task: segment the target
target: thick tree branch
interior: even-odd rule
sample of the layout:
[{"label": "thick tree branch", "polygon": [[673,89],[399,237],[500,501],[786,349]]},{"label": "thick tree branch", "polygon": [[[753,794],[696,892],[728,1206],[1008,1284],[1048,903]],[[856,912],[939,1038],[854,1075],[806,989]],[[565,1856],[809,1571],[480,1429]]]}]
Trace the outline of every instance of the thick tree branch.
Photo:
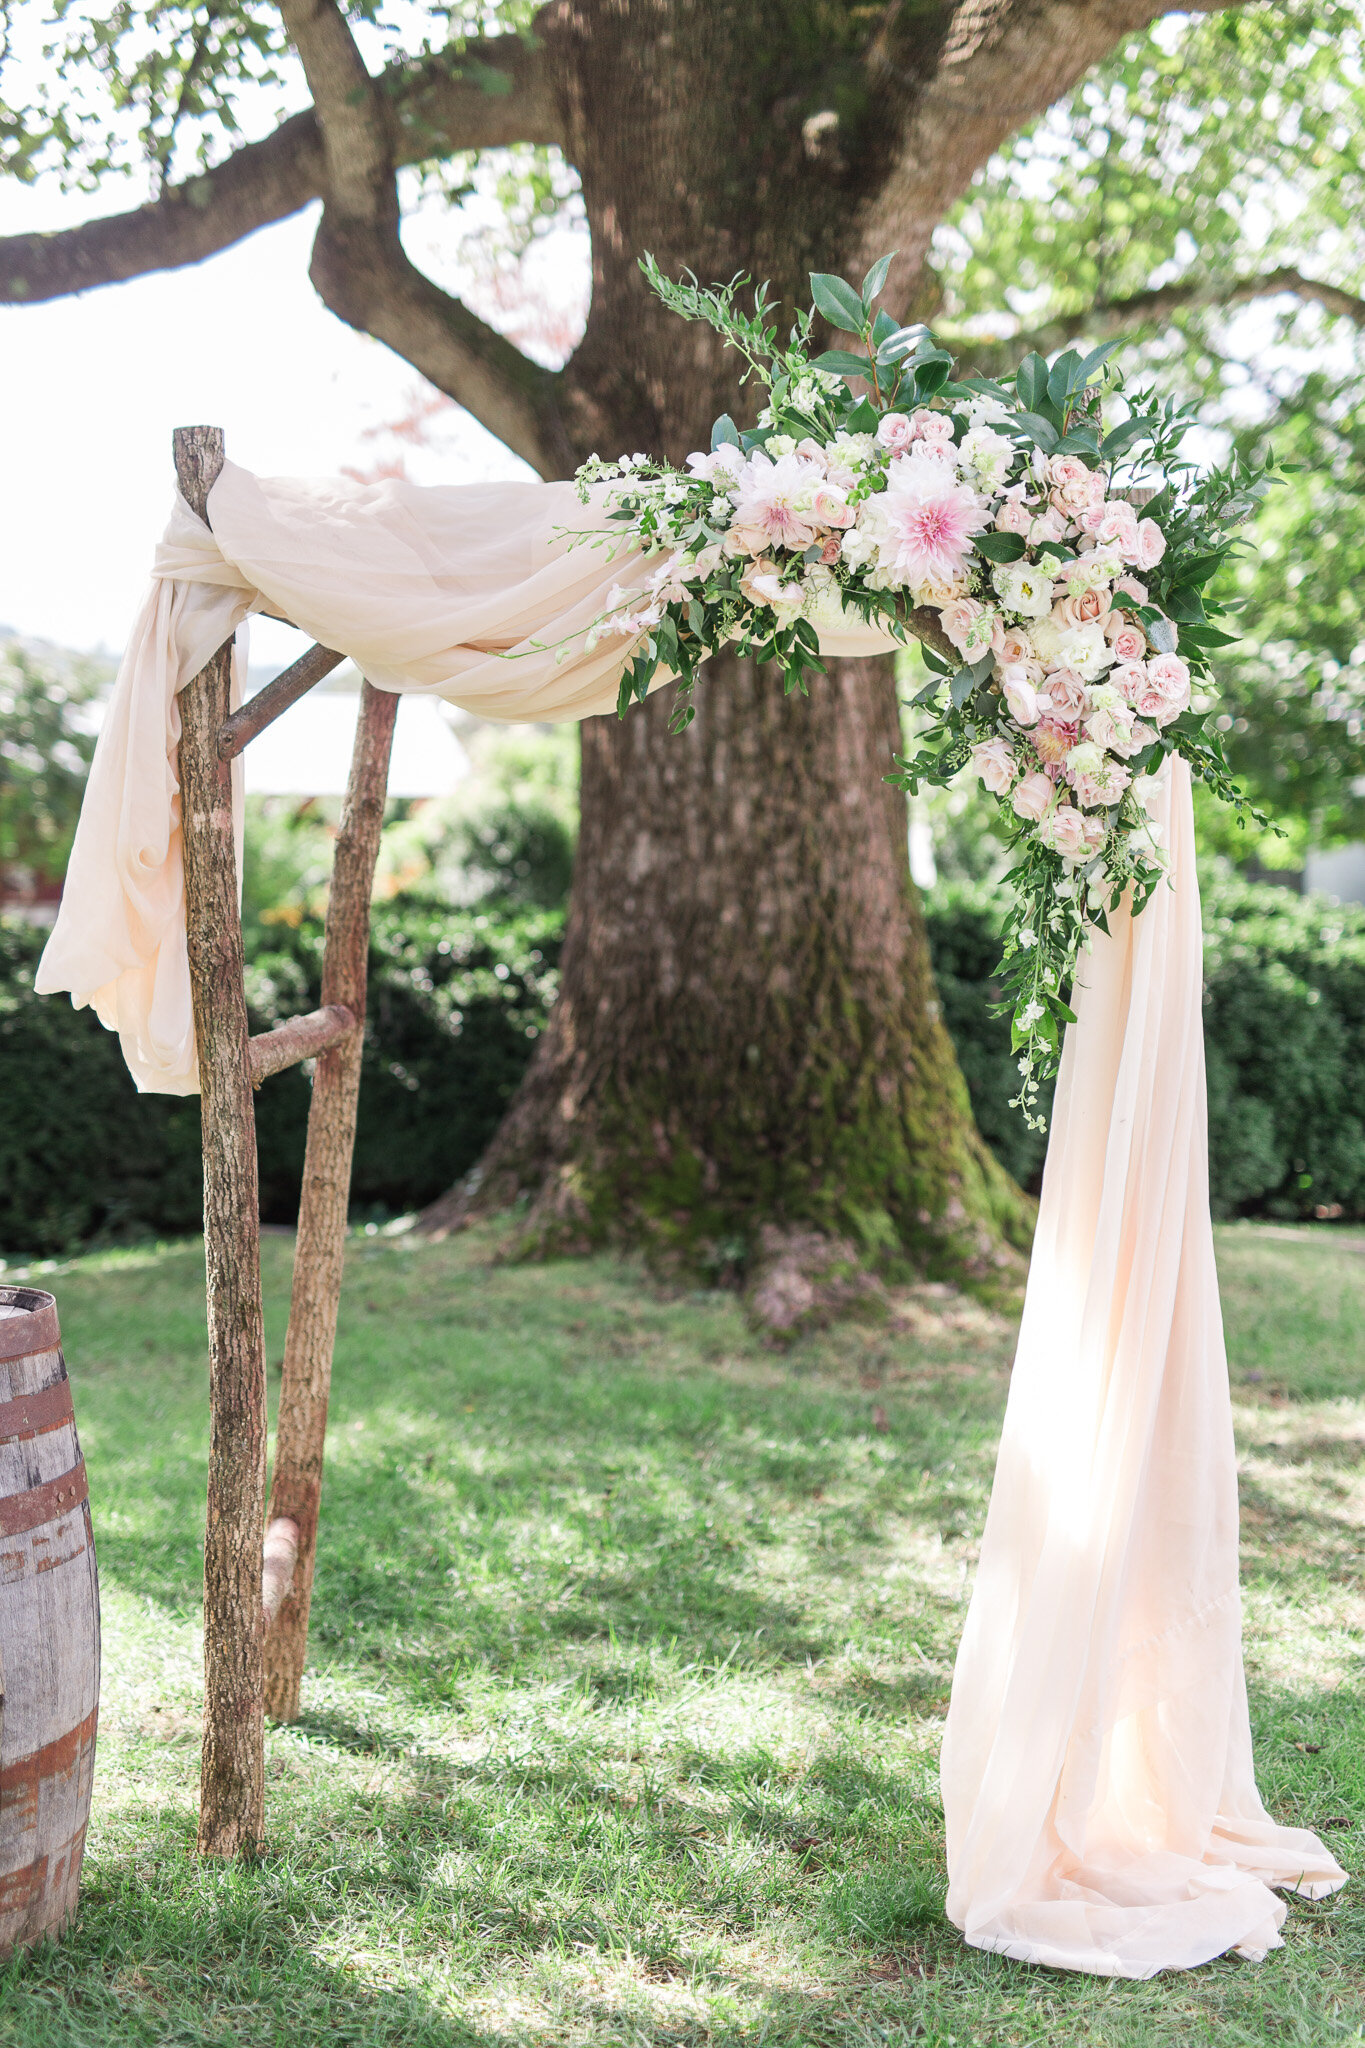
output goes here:
[{"label": "thick tree branch", "polygon": [[281,14],[305,70],[321,140],[325,202],[309,274],[325,304],[349,324],[387,343],[546,477],[569,467],[569,453],[559,422],[560,379],[528,358],[415,268],[403,250],[395,175],[397,152],[391,115],[379,82],[368,75],[349,26],[334,0],[280,0]]},{"label": "thick tree branch", "polygon": [[1365,299],[1324,281],[1308,278],[1292,267],[1282,267],[1264,274],[1236,279],[1186,279],[1112,300],[1096,302],[1074,313],[1062,315],[1031,330],[1001,339],[944,336],[963,366],[990,375],[1012,369],[1023,356],[1033,351],[1047,355],[1082,336],[1099,341],[1154,323],[1182,311],[1210,308],[1227,308],[1265,298],[1291,295],[1316,304],[1365,330]]},{"label": "thick tree branch", "polygon": [[[324,152],[315,114],[311,109],[284,122],[272,135],[238,150],[221,165],[169,188],[156,202],[124,214],[107,216],[61,232],[0,237],[0,304],[37,302],[201,261],[244,237],[297,212],[324,192]],[[415,66],[393,66],[374,83],[387,114],[395,166],[447,156],[458,150],[562,141],[562,124],[542,48],[509,35],[470,44],[461,54]]]},{"label": "thick tree branch", "polygon": [[[891,283],[909,309],[934,229],[994,152],[1011,134],[1051,106],[1127,35],[1143,29],[1168,10],[1167,0],[963,0],[955,11],[931,74],[925,78],[923,62],[924,10],[895,0],[869,49],[867,67],[874,89],[892,103],[901,96],[905,108],[894,170],[864,206],[850,242],[850,270],[894,248],[901,253]],[[1189,11],[1214,11],[1228,0],[1193,0]]]}]

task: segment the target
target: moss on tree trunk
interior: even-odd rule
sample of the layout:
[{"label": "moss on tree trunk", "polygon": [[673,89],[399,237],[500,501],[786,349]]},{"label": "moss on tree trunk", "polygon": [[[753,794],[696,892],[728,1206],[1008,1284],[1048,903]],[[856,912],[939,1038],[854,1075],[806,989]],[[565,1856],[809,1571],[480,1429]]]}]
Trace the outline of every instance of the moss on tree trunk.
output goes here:
[{"label": "moss on tree trunk", "polygon": [[[529,1242],[549,1248],[627,1239],[714,1269],[747,1263],[765,1225],[808,1227],[875,1255],[905,1253],[933,1271],[983,1275],[1030,1231],[1031,1209],[980,1141],[936,1000],[925,937],[908,871],[905,802],[884,783],[900,738],[890,661],[835,663],[805,698],[784,696],[780,673],[733,659],[710,664],[688,732],[668,733],[669,691],[628,714],[583,725],[582,824],[559,1004],[527,1078],[472,1185],[429,1211],[432,1226],[530,1195]],[[812,268],[840,269],[891,163],[866,69],[845,63],[867,34],[860,10],[795,11],[783,0],[744,0],[732,8],[631,0],[616,10],[556,11],[538,18],[557,67],[593,237],[593,298],[587,333],[568,370],[568,426],[578,454],[643,448],[680,462],[722,410],[750,417],[759,398],[738,388],[739,363],[707,329],[683,326],[647,293],[636,260],[651,249],[667,270],[769,278],[793,306]],[[901,57],[931,73],[953,10],[927,13]]]}]

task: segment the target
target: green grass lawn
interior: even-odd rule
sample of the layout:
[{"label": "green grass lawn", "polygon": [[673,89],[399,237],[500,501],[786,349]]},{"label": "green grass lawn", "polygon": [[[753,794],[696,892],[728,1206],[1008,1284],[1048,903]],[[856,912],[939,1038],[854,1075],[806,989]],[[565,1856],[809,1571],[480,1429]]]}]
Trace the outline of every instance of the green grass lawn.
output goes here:
[{"label": "green grass lawn", "polygon": [[[39,1275],[58,1295],[96,1517],[107,1636],[99,1768],[80,1922],[70,1937],[0,1971],[0,2043],[79,2044],[736,2044],[1315,2044],[1365,2038],[1365,1886],[1289,1913],[1286,1947],[1257,1968],[1232,1960],[1142,1986],[1059,1976],[969,1951],[946,1921],[936,1753],[1006,1387],[1012,1324],[937,1287],[902,1291],[889,1324],[839,1328],[776,1354],[749,1334],[733,1296],[658,1294],[629,1263],[499,1266],[488,1234],[433,1247],[363,1236],[352,1243],[341,1319],[305,1719],[268,1735],[268,1853],[253,1867],[203,1867],[191,1855],[198,1766],[200,1542],[207,1442],[200,1246],[92,1256]],[[1283,1820],[1323,1828],[1340,1860],[1359,1871],[1365,1790],[1360,1533],[1365,1517],[1365,1239],[1314,1229],[1235,1227],[1219,1234],[1243,1467],[1249,1669],[1262,1791]],[[269,1355],[282,1353],[291,1245],[265,1242]]]}]

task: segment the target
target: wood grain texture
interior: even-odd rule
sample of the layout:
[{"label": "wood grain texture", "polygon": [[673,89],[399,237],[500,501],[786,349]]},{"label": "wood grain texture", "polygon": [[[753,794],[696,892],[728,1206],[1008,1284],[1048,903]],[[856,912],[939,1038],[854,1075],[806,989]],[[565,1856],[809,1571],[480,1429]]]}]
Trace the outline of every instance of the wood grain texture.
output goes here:
[{"label": "wood grain texture", "polygon": [[[18,1312],[5,1318],[5,1355],[0,1358],[0,1650],[3,1654],[3,1717],[0,1721],[0,1957],[66,1927],[75,1912],[93,1776],[100,1670],[98,1582],[85,1476],[52,1298],[34,1290],[0,1289],[0,1308]],[[41,1496],[51,1503],[41,1518],[1,1511]],[[21,1332],[34,1324],[26,1351]]]},{"label": "wood grain texture", "polygon": [[290,1019],[268,1032],[255,1035],[248,1041],[251,1076],[254,1085],[304,1059],[319,1055],[356,1029],[357,1021],[351,1010],[338,1003]]},{"label": "wood grain texture", "polygon": [[[265,1653],[267,1710],[274,1720],[295,1720],[306,1653],[333,1348],[342,1276],[364,1029],[357,1029],[319,1057],[313,1085],[270,1503],[270,1520],[287,1517],[299,1526],[298,1554],[291,1588],[268,1634]],[[371,892],[383,817],[397,697],[365,683],[329,898],[321,992],[323,1005],[340,1004],[364,1020]]]},{"label": "wood grain texture", "polygon": [[[263,1623],[261,1598],[266,1442],[266,1371],[259,1263],[259,1196],[232,810],[231,765],[218,755],[218,735],[229,714],[232,650],[229,642],[180,693],[179,763],[188,946],[201,1095],[210,1380],[210,1441],[205,1549],[205,1692],[199,1850],[227,1858],[256,1848],[263,1830]],[[221,429],[191,426],[174,434],[177,479],[183,496],[201,518],[224,455]]]},{"label": "wood grain texture", "polygon": [[230,760],[243,751],[249,742],[342,663],[345,655],[319,645],[314,646],[226,719],[218,734],[217,747],[220,759]]}]

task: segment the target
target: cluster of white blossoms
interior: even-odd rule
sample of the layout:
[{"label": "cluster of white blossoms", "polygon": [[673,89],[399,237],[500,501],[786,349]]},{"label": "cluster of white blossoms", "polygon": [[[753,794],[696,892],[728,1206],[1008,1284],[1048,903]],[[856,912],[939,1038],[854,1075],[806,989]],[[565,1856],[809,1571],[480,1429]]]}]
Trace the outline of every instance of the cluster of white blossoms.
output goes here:
[{"label": "cluster of white blossoms", "polygon": [[[999,428],[1010,416],[999,400],[980,395],[955,416],[933,406],[881,415],[875,433],[838,433],[826,443],[776,434],[746,454],[733,441],[688,457],[688,472],[641,478],[638,457],[612,468],[653,503],[659,539],[701,518],[714,540],[666,552],[642,591],[614,590],[597,630],[639,638],[657,625],[664,612],[725,577],[753,611],[827,622],[852,590],[903,593],[912,606],[936,609],[947,638],[969,664],[991,657],[988,687],[997,704],[993,730],[972,749],[982,783],[1067,864],[1093,861],[1112,827],[1112,811],[1134,779],[1130,765],[1190,703],[1190,670],[1174,651],[1175,628],[1166,623],[1167,649],[1153,649],[1138,615],[1149,599],[1138,572],[1154,569],[1167,548],[1160,526],[1108,492],[1106,472],[1075,455],[1022,448]],[[992,561],[976,539],[990,533],[1018,537],[1018,559]]]}]

